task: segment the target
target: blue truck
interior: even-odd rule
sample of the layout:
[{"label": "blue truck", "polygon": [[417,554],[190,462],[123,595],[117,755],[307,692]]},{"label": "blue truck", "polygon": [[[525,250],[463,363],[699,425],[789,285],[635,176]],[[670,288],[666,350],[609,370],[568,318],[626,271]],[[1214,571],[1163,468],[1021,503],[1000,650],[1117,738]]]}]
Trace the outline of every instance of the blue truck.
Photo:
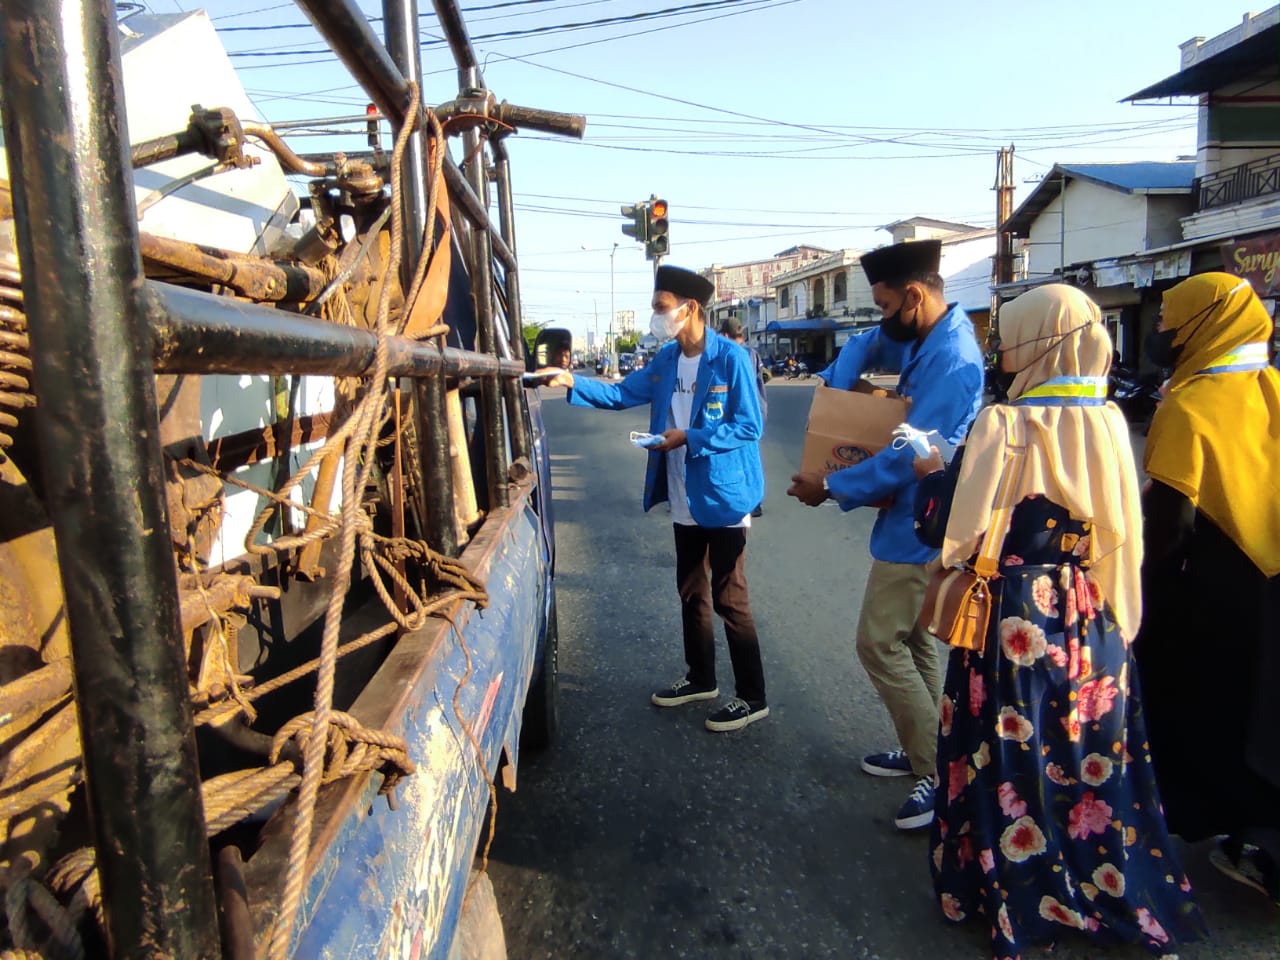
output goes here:
[{"label": "blue truck", "polygon": [[[0,954],[27,957],[397,957],[471,960],[505,956],[499,912],[483,869],[492,816],[504,790],[515,788],[522,753],[551,746],[558,726],[555,544],[547,437],[531,368],[572,345],[567,331],[542,330],[531,352],[524,340],[507,136],[524,129],[581,137],[583,117],[500,102],[487,89],[455,0],[433,3],[459,70],[457,97],[434,105],[422,99],[417,5],[386,0],[381,38],[353,0],[300,0],[299,7],[370,101],[359,116],[276,125],[255,113],[205,12],[120,16],[104,2],[13,0],[0,13],[0,113],[5,121],[0,193],[0,696],[0,880],[5,902]],[[291,131],[328,126],[320,151],[299,152]]]}]

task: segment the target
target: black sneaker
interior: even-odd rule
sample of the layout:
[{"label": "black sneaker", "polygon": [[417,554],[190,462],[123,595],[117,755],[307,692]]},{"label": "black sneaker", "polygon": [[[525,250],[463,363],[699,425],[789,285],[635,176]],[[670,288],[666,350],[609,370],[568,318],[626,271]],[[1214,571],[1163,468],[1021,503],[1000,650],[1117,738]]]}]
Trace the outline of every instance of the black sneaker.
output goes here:
[{"label": "black sneaker", "polygon": [[716,699],[719,695],[718,687],[709,688],[699,687],[686,678],[681,678],[672,683],[669,687],[651,694],[651,702],[655,705],[662,707],[672,707],[695,701]]},{"label": "black sneaker", "polygon": [[1229,839],[1219,841],[1209,856],[1210,863],[1225,875],[1236,881],[1252,888],[1265,895],[1275,903],[1280,906],[1280,869],[1262,849],[1252,844],[1233,842]]},{"label": "black sneaker", "polygon": [[711,714],[707,719],[705,724],[708,730],[716,732],[726,732],[740,729],[769,715],[769,707],[761,702],[755,705],[739,698],[734,698],[723,707]]}]

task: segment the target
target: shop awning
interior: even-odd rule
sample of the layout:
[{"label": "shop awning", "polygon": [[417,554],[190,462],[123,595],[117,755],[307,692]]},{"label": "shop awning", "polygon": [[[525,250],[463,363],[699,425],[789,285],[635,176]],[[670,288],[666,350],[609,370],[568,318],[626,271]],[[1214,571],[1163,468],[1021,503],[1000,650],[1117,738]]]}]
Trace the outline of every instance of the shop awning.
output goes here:
[{"label": "shop awning", "polygon": [[768,323],[765,328],[765,332],[777,333],[782,334],[820,331],[833,331],[852,328],[855,324],[851,319],[839,319],[826,317],[789,320],[775,320]]}]

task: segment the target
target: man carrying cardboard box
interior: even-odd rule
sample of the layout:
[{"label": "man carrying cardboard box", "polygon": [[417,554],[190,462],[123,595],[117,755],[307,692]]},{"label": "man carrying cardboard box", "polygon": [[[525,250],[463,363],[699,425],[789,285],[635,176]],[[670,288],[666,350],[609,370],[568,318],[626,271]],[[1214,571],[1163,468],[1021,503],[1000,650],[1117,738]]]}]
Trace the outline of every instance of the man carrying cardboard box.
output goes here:
[{"label": "man carrying cardboard box", "polygon": [[[928,577],[927,566],[938,552],[922,545],[914,532],[913,503],[916,486],[911,449],[886,447],[826,475],[817,469],[795,475],[788,493],[812,507],[833,498],[843,510],[882,504],[869,542],[873,560],[866,586],[855,640],[858,656],[892,718],[901,748],[864,757],[861,769],[875,776],[915,776],[915,786],[895,816],[895,825],[904,830],[924,827],[933,821],[937,738],[943,670],[936,642],[915,627]],[[905,420],[918,430],[933,431],[952,445],[962,440],[981,404],[983,361],[971,323],[958,304],[947,304],[939,272],[941,245],[939,241],[915,241],[884,247],[864,255],[860,261],[882,315],[879,328],[851,338],[832,365],[818,375],[832,388],[853,390],[867,370],[876,368],[899,372],[898,393],[910,401]]]}]

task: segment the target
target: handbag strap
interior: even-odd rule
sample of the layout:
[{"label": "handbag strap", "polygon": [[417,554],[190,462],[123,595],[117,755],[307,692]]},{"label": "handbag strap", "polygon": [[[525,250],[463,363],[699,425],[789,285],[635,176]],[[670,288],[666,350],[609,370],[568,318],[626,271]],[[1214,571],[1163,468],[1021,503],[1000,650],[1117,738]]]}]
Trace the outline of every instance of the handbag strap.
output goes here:
[{"label": "handbag strap", "polygon": [[998,572],[998,556],[1009,528],[1013,511],[1016,505],[1014,501],[1023,470],[1025,450],[1024,426],[1021,417],[1014,412],[1005,410],[1006,442],[1001,474],[994,499],[991,518],[980,547],[973,569],[979,578],[990,579]]}]

